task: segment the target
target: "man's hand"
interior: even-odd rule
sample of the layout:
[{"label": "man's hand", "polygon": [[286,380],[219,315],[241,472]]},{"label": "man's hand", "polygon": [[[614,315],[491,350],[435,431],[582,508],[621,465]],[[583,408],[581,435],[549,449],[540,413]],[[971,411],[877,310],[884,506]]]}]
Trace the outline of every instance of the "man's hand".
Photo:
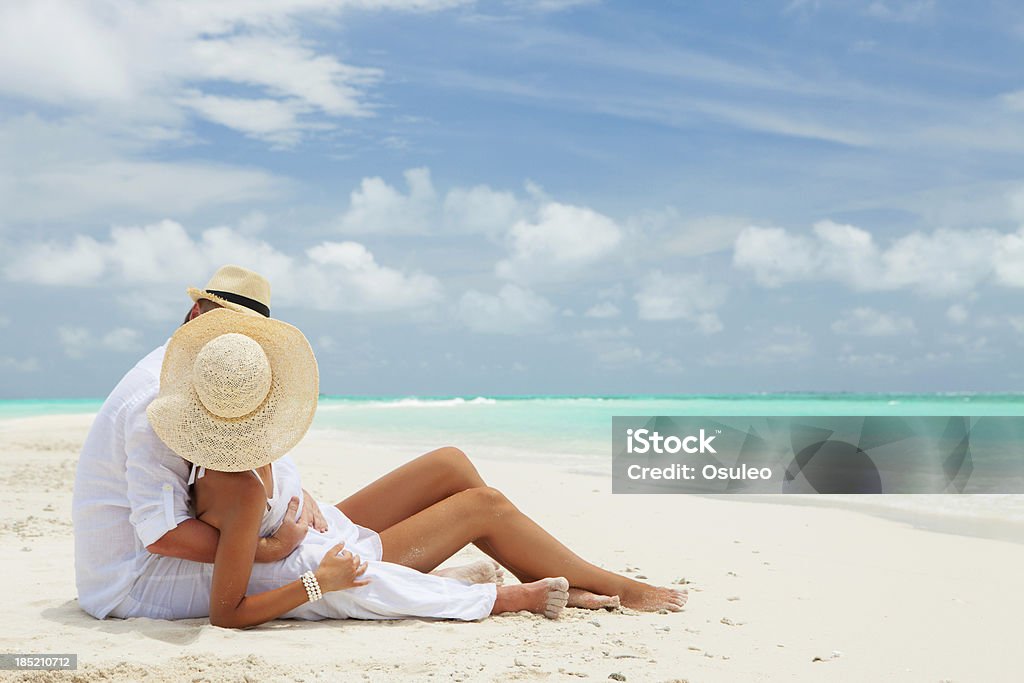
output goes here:
[{"label": "man's hand", "polygon": [[257,562],[273,562],[287,557],[301,543],[312,524],[312,510],[307,497],[297,521],[296,517],[299,501],[298,497],[292,497],[280,526],[273,536],[262,539],[258,545],[255,560]]},{"label": "man's hand", "polygon": [[305,508],[311,509],[312,517],[311,526],[319,532],[325,532],[328,528],[327,522],[321,511],[319,506],[308,491],[303,489],[305,503],[304,504]]}]

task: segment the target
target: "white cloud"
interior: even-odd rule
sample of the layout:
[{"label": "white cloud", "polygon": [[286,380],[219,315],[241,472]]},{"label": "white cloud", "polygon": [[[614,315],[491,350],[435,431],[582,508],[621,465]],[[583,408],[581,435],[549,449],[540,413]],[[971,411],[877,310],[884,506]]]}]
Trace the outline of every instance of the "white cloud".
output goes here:
[{"label": "white cloud", "polygon": [[47,172],[29,179],[38,195],[61,196],[60,203],[69,205],[73,199],[79,202],[79,206],[70,205],[71,211],[102,206],[125,206],[143,208],[165,207],[168,212],[189,213],[199,207],[278,197],[290,182],[261,170],[239,168],[207,163],[176,163],[111,161],[98,164]]},{"label": "white cloud", "polygon": [[877,19],[894,22],[913,23],[919,22],[929,18],[934,14],[935,0],[876,0],[867,6],[866,14]]},{"label": "white cloud", "polygon": [[9,326],[10,324],[10,319],[4,316],[0,316],[0,328],[5,328]]},{"label": "white cloud", "polygon": [[[380,265],[364,246],[355,242],[326,242],[307,251],[311,266],[299,271],[295,285],[307,289],[313,295],[306,305],[323,310],[381,311],[417,308],[441,300],[441,285],[434,277],[417,272],[406,274],[398,270]],[[301,290],[296,290],[293,296],[300,294]]]},{"label": "white cloud", "polygon": [[782,136],[825,141],[855,147],[868,146],[875,142],[870,132],[836,125],[820,118],[820,112],[811,112],[801,113],[795,109],[781,109],[756,108],[748,101],[737,104],[721,101],[702,101],[690,99],[679,103],[680,107],[692,107],[695,111],[708,115],[714,119],[722,120],[740,128]]},{"label": "white cloud", "polygon": [[116,227],[111,230],[109,240],[104,242],[88,236],[77,235],[67,244],[53,241],[22,244],[3,270],[8,280],[17,282],[56,286],[87,286],[105,283],[133,285],[172,282],[176,276],[195,280],[203,276],[209,268],[206,255],[180,224],[166,220],[159,223],[138,227]]},{"label": "white cloud", "polygon": [[[371,109],[366,102],[366,89],[382,77],[379,70],[345,64],[327,50],[318,49],[302,32],[306,19],[329,17],[344,9],[376,9],[430,11],[462,4],[451,0],[374,1],[366,0],[268,0],[258,3],[230,2],[141,2],[83,3],[70,0],[38,0],[0,4],[0,93],[60,107],[77,107],[116,118],[185,126],[188,112],[234,129],[283,144],[294,143],[313,121],[328,125],[331,118],[369,115]],[[245,101],[216,95],[226,87],[246,87],[259,96]]]},{"label": "white cloud", "polygon": [[300,141],[300,130],[311,128],[311,124],[303,124],[298,121],[298,115],[307,109],[295,102],[270,99],[256,99],[234,98],[197,94],[183,99],[183,103],[211,121],[239,131],[248,136],[269,141],[284,146],[292,146]]},{"label": "white cloud", "polygon": [[308,49],[298,36],[275,32],[271,34],[240,35],[192,40],[188,53],[194,60],[192,67],[197,78],[255,86],[279,97],[294,98],[305,105],[335,116],[359,116],[369,114],[361,99],[360,87],[378,79],[381,73],[374,69],[358,68],[340,63],[333,56]]},{"label": "white cloud", "polygon": [[600,0],[511,0],[512,5],[539,12],[559,12],[590,5],[596,4]]},{"label": "white cloud", "polygon": [[[264,170],[197,161],[148,161],[135,159],[141,150],[151,144],[150,140],[114,140],[101,124],[88,120],[46,121],[33,114],[0,120],[0,158],[4,159],[0,172],[0,221],[15,222],[68,221],[99,214],[106,220],[125,214],[146,216],[190,213],[203,207],[267,200],[285,196],[294,188],[290,180]],[[138,135],[148,135],[136,128],[131,128]]]},{"label": "white cloud", "polygon": [[914,334],[916,330],[916,326],[911,318],[892,313],[886,313],[867,307],[859,307],[846,312],[841,318],[832,323],[831,330],[835,333],[841,335],[877,337],[882,336],[902,336]]},{"label": "white cloud", "polygon": [[438,200],[431,178],[429,169],[424,168],[406,170],[404,174],[409,191],[405,195],[378,177],[364,178],[359,187],[350,194],[350,206],[340,220],[341,232],[352,234],[371,233],[393,234],[398,233],[429,233],[436,218]]},{"label": "white cloud", "polygon": [[609,218],[588,208],[552,202],[540,207],[536,222],[521,220],[508,231],[512,254],[497,264],[496,273],[500,277],[517,281],[538,281],[567,279],[613,253],[622,241],[622,232],[618,225]]},{"label": "white cloud", "polygon": [[379,177],[364,178],[357,189],[350,194],[349,206],[339,220],[339,230],[347,234],[421,234],[445,232],[486,234],[493,237],[506,231],[526,213],[529,200],[521,200],[512,192],[495,190],[485,185],[466,187],[455,186],[442,196],[435,187],[428,167],[405,170],[406,192],[402,191]]},{"label": "white cloud", "polygon": [[68,246],[53,242],[39,243],[20,249],[18,255],[6,266],[5,273],[9,280],[34,284],[51,285],[83,285],[95,282],[103,272],[105,267],[105,250],[94,238],[79,235]]},{"label": "white cloud", "polygon": [[963,324],[969,319],[969,312],[967,308],[960,304],[954,304],[947,309],[946,314],[947,319],[955,324]]},{"label": "white cloud", "polygon": [[815,12],[819,10],[821,5],[821,0],[790,0],[784,8],[782,13],[787,14],[797,12]]},{"label": "white cloud", "polygon": [[999,96],[999,100],[1009,109],[1013,111],[1024,111],[1024,90],[1017,90],[1004,93]]},{"label": "white cloud", "polygon": [[597,349],[595,355],[599,363],[612,368],[635,367],[639,365],[657,366],[660,371],[677,371],[681,369],[675,361],[658,351],[648,351],[638,346],[627,344],[611,344],[605,347]]},{"label": "white cloud", "polygon": [[643,212],[629,221],[630,227],[639,234],[645,245],[656,245],[656,254],[667,252],[684,256],[699,256],[726,250],[733,245],[738,234],[749,225],[749,221],[741,217],[718,215],[711,215],[694,218],[683,218],[676,207],[667,207],[658,211]]},{"label": "white cloud", "polygon": [[788,282],[809,279],[818,271],[818,258],[812,242],[806,238],[792,235],[782,228],[763,228],[756,226],[750,226],[741,232],[735,242],[733,260],[736,267],[753,271],[755,279],[761,284],[768,287],[777,287]]},{"label": "white cloud", "polygon": [[591,306],[584,314],[586,317],[602,319],[607,318],[611,318],[619,316],[621,312],[618,306],[609,301],[604,301]]},{"label": "white cloud", "polygon": [[13,372],[22,373],[35,372],[40,369],[40,365],[37,359],[33,357],[27,358],[18,358],[7,356],[0,356],[0,372]]},{"label": "white cloud", "polygon": [[578,330],[573,333],[573,338],[590,350],[597,362],[612,369],[645,366],[657,372],[679,373],[685,370],[684,366],[675,358],[657,350],[646,349],[635,343],[633,330],[624,324],[616,328],[599,328]]},{"label": "white cloud", "polygon": [[85,327],[60,326],[57,331],[58,333],[58,338],[67,356],[74,358],[82,358],[90,348],[92,344],[92,335]]},{"label": "white cloud", "polygon": [[839,362],[846,366],[850,366],[872,370],[884,369],[889,370],[900,364],[899,358],[892,354],[880,352],[876,352],[867,354],[861,354],[852,352],[841,353],[838,357]]},{"label": "white cloud", "polygon": [[659,271],[653,271],[643,281],[641,287],[634,297],[638,310],[638,316],[641,320],[656,321],[683,320],[691,323],[703,334],[712,334],[721,331],[724,327],[715,311],[725,301],[725,290],[719,286],[711,284],[700,274],[667,275]]},{"label": "white cloud", "polygon": [[113,329],[101,336],[97,336],[85,327],[77,326],[60,326],[57,330],[59,340],[64,349],[66,355],[72,358],[82,358],[97,350],[105,350],[122,353],[138,351],[141,347],[141,334],[138,330],[122,327]]},{"label": "white cloud", "polygon": [[943,335],[939,340],[946,345],[956,347],[962,356],[962,362],[968,365],[985,361],[997,359],[1004,356],[1005,351],[991,343],[991,339],[986,336],[978,334],[977,330],[971,330],[967,332]]},{"label": "white cloud", "polygon": [[771,335],[766,341],[763,347],[756,352],[756,359],[769,361],[782,360],[793,360],[803,358],[813,353],[814,346],[812,337],[799,326],[777,326],[771,331]]},{"label": "white cloud", "polygon": [[0,120],[0,222],[70,221],[98,214],[105,221],[134,221],[190,213],[204,207],[281,198],[294,187],[287,179],[264,170],[232,165],[152,158],[172,141],[179,148],[199,142],[197,120],[209,121],[280,148],[294,145],[313,133],[337,128],[339,119],[372,115],[368,94],[383,73],[340,62],[337,46],[319,45],[307,30],[350,10],[434,11],[462,3],[452,0],[266,0],[259,2],[192,2],[123,0],[90,4],[69,0],[0,3],[0,95],[25,113]]},{"label": "white cloud", "polygon": [[338,221],[338,229],[345,234],[476,234],[496,238],[504,235],[512,253],[495,266],[500,277],[522,284],[570,278],[611,254],[622,241],[623,232],[613,220],[587,207],[568,205],[552,201],[531,183],[526,183],[526,195],[521,197],[512,192],[496,190],[486,185],[466,187],[454,186],[443,194],[435,187],[429,168],[416,168],[404,171],[405,189],[399,189],[379,177],[365,177],[350,195],[349,205]]},{"label": "white cloud", "polygon": [[121,327],[110,331],[101,338],[99,343],[104,348],[118,352],[128,352],[135,351],[141,348],[141,333],[137,330]]},{"label": "white cloud", "polygon": [[[930,187],[925,189],[880,196],[870,201],[858,202],[857,209],[864,210],[902,211],[917,216],[923,225],[940,225],[946,228],[973,229],[980,225],[1013,226],[1024,224],[1024,185],[1018,181],[992,180],[976,180],[957,184],[947,184]],[[1002,131],[989,131],[995,138]]]},{"label": "white cloud", "polygon": [[735,267],[753,272],[756,281],[767,287],[777,287],[790,282],[818,280],[838,282],[856,291],[878,291],[908,289],[935,296],[963,294],[984,283],[1024,288],[1024,229],[1015,233],[1002,233],[991,230],[937,230],[931,233],[915,232],[896,239],[886,249],[877,244],[870,232],[854,226],[822,221],[814,225],[812,236],[800,235],[778,228],[747,227],[737,238],[733,258]]},{"label": "white cloud", "polygon": [[[146,316],[169,315],[171,301],[180,301],[180,289],[190,284],[201,286],[215,269],[225,263],[238,263],[261,273],[272,283],[274,303],[315,309],[365,312],[417,308],[441,299],[441,285],[434,277],[418,272],[406,273],[377,263],[373,254],[357,242],[325,242],[306,251],[304,258],[289,255],[257,237],[225,226],[205,230],[195,239],[178,223],[167,220],[145,226],[112,228],[108,241],[79,236],[67,243],[46,242],[22,244],[5,265],[4,274],[8,280],[33,284],[82,287],[95,285],[126,286],[138,291],[124,297],[123,303],[134,307],[147,300],[155,301],[153,309],[140,311]],[[169,287],[176,287],[171,298],[167,293]],[[71,327],[69,340],[76,340]]]},{"label": "white cloud", "polygon": [[[1014,233],[1002,235],[994,239],[992,258],[994,265],[996,279],[1004,285],[1016,287],[1024,287],[1024,227]],[[975,249],[983,248],[989,245],[974,245]]]},{"label": "white cloud", "polygon": [[587,329],[579,330],[573,333],[574,337],[582,341],[589,342],[614,340],[634,337],[634,332],[627,326],[623,325],[617,328],[605,328]]},{"label": "white cloud", "polygon": [[760,365],[771,365],[791,362],[803,359],[813,354],[814,350],[813,338],[799,326],[777,326],[764,333],[750,331],[743,348],[737,351],[727,351],[717,350],[710,353],[703,359],[706,365],[714,367],[738,367]]},{"label": "white cloud", "polygon": [[133,64],[120,53],[126,36],[105,22],[83,3],[40,0],[35,2],[8,2],[0,7],[0,89],[9,94],[47,101],[57,104],[68,99],[125,101],[136,87],[130,71]]},{"label": "white cloud", "polygon": [[465,292],[458,303],[457,315],[467,327],[477,332],[500,334],[520,334],[541,329],[549,322],[556,312],[556,308],[543,297],[527,289],[511,284],[505,284],[495,296],[474,290]]},{"label": "white cloud", "polygon": [[525,209],[524,204],[511,192],[494,190],[484,184],[469,188],[454,187],[446,195],[443,206],[444,222],[449,229],[457,232],[480,233],[492,236],[498,235],[506,230],[522,217]]},{"label": "white cloud", "polygon": [[[612,219],[586,207],[558,203],[533,183],[525,182],[525,194],[491,188],[487,185],[453,186],[445,191],[435,186],[429,168],[415,168],[404,171],[405,188],[390,184],[382,177],[365,177],[350,194],[348,206],[337,221],[339,231],[349,235],[427,235],[482,235],[497,241],[504,236],[511,253],[495,265],[499,277],[525,284],[572,278],[614,253],[624,242],[628,231],[631,243],[658,244],[657,255],[670,253],[688,256],[702,255],[726,249],[747,224],[745,219],[723,215],[684,220],[673,206],[628,218],[624,229]],[[624,253],[623,260],[630,261],[632,256]],[[611,311],[607,304],[599,310]]]},{"label": "white cloud", "polygon": [[[890,288],[910,288],[937,294],[954,294],[968,291],[988,278],[1003,282],[997,272],[1002,268],[1012,269],[1012,265],[1001,266],[1000,261],[1007,259],[1002,254],[1004,241],[1013,237],[989,231],[964,231],[938,230],[931,234],[913,233],[897,240],[883,255],[883,273]],[[1024,278],[1019,284],[1024,285]]]}]

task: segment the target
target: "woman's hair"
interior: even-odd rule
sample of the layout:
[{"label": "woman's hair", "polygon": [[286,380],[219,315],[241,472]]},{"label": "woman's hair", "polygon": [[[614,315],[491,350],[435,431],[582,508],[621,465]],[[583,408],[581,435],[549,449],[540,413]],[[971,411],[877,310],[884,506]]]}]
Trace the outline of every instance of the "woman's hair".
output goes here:
[{"label": "woman's hair", "polygon": [[205,299],[198,299],[195,305],[188,310],[181,325],[182,326],[190,321],[193,310],[196,304],[199,306],[201,314],[220,307],[220,305],[209,300]]}]

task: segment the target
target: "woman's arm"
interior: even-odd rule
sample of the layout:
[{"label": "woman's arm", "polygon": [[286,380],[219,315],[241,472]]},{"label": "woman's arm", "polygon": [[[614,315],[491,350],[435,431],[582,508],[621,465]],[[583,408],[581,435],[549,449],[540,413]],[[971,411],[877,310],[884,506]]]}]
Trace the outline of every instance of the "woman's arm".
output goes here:
[{"label": "woman's arm", "polygon": [[299,579],[277,589],[250,596],[246,594],[259,539],[259,529],[266,502],[265,488],[248,472],[230,473],[208,471],[202,482],[204,502],[210,501],[200,517],[219,529],[219,539],[215,555],[210,601],[210,620],[213,625],[232,628],[243,628],[260,624],[278,617],[307,601],[306,590]]}]

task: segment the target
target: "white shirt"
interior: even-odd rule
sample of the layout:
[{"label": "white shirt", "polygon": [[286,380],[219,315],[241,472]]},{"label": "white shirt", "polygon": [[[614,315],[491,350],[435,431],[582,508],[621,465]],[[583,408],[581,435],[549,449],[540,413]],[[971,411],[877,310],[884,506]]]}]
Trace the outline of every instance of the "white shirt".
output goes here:
[{"label": "white shirt", "polygon": [[81,608],[98,618],[103,618],[127,596],[135,580],[154,556],[145,549],[189,517],[187,481],[190,465],[165,445],[151,428],[145,410],[159,392],[159,378],[166,346],[161,346],[142,359],[118,384],[100,409],[85,441],[77,466],[72,509],[74,527],[76,580]]}]

